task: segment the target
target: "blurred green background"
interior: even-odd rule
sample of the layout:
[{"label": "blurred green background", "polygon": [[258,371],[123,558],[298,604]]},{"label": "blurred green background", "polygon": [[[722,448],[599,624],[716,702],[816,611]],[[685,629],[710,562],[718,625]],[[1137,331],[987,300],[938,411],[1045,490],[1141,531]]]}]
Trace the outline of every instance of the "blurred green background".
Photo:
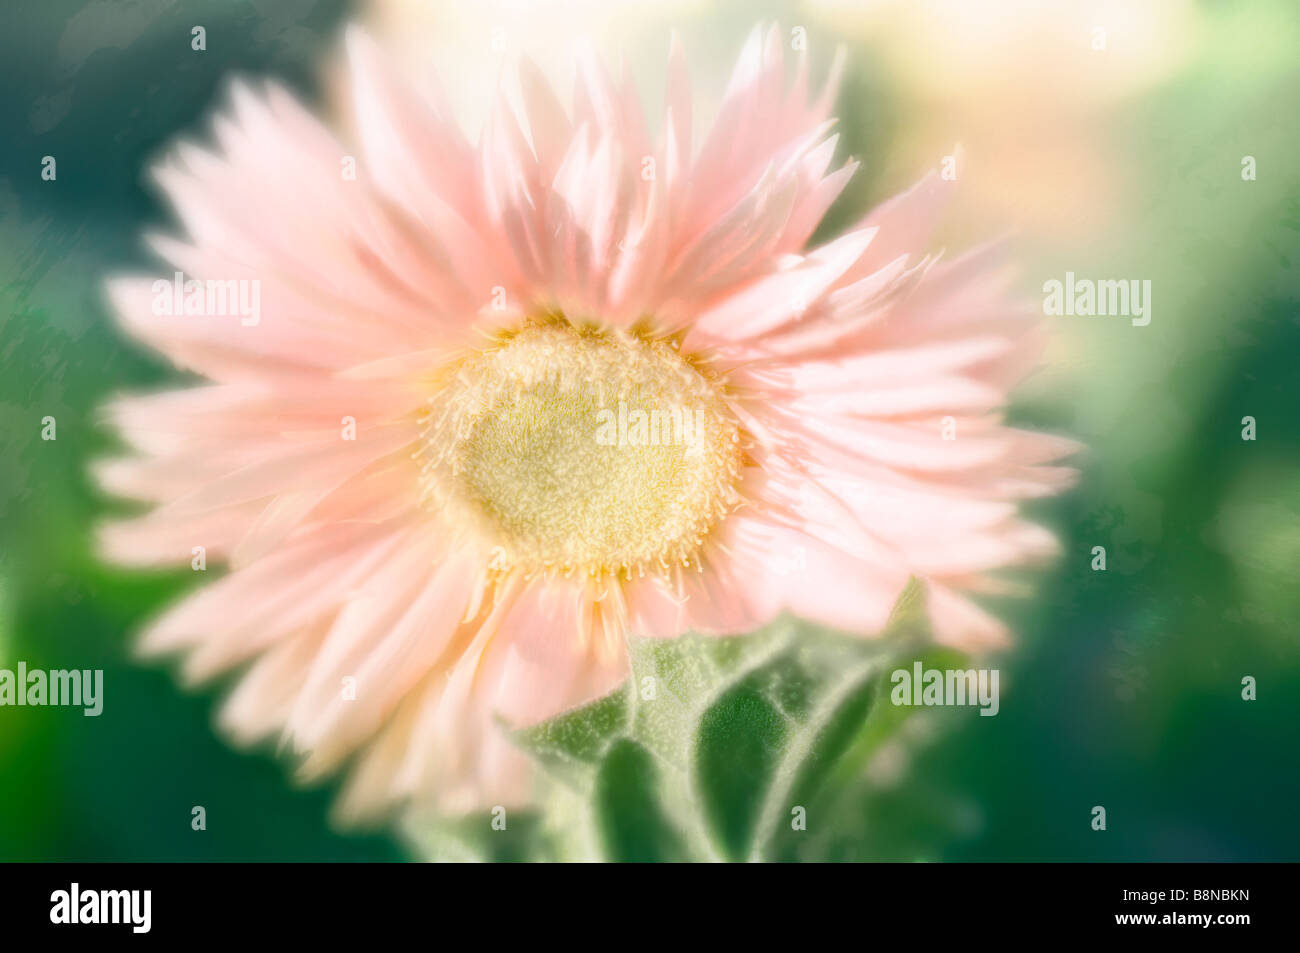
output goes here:
[{"label": "blurred green background", "polygon": [[[1117,318],[1057,318],[1050,364],[1021,397],[1012,416],[1086,442],[1079,488],[1034,510],[1063,537],[1064,559],[1036,577],[1034,597],[996,606],[1017,628],[1018,647],[1002,659],[1002,713],[991,719],[946,712],[940,730],[905,751],[898,779],[874,794],[858,859],[1003,860],[1300,860],[1300,650],[1300,385],[1300,124],[1300,14],[1291,2],[1151,4],[1169,20],[1116,20],[1105,80],[1065,72],[999,101],[963,94],[985,72],[1005,68],[1005,50],[962,58],[934,41],[990,28],[942,14],[903,21],[876,14],[892,4],[671,4],[652,15],[632,4],[620,14],[666,49],[667,25],[701,41],[719,70],[695,75],[717,98],[724,68],[760,15],[807,25],[814,55],[844,41],[852,56],[840,106],[841,152],[867,161],[826,228],[831,232],[910,181],[960,139],[973,169],[1004,169],[981,178],[976,201],[956,212],[953,236],[966,240],[1019,226],[1026,294],[1065,274],[1153,280],[1154,320],[1144,329]],[[298,789],[273,751],[235,752],[211,732],[211,712],[225,685],[188,695],[164,667],[134,664],[129,641],[143,620],[192,584],[192,573],[130,574],[98,564],[90,547],[95,523],[116,506],[92,487],[87,465],[112,448],[95,414],[106,395],[176,381],[178,374],[124,340],[108,322],[101,291],[104,274],[156,264],[142,250],[141,229],[169,223],[143,172],[177,134],[199,134],[229,72],[276,75],[318,105],[328,101],[326,63],[350,9],[341,0],[93,2],[6,3],[0,20],[0,504],[0,666],[104,668],[105,713],[88,719],[75,709],[0,707],[0,860],[401,860],[412,851],[386,832],[336,832],[327,820],[332,788]],[[1054,36],[1087,42],[1096,10],[1065,3],[1058,23],[994,31],[1039,72]],[[1153,62],[1136,31],[1168,40],[1158,68],[1126,80],[1124,62]],[[190,26],[206,25],[208,52],[190,51]],[[1090,808],[1107,806],[1108,831],[1091,831]],[[190,830],[191,806],[207,808],[207,831]],[[57,417],[58,441],[41,441],[41,418]],[[1107,572],[1089,569],[1094,545],[1107,547]],[[57,157],[57,181],[40,179],[42,156]],[[1258,701],[1240,699],[1244,675],[1258,679]],[[1242,156],[1256,157],[1258,180],[1241,180]],[[1258,440],[1240,439],[1244,415],[1257,418]],[[1060,206],[1020,202],[1027,193],[1062,197]],[[379,4],[371,22],[392,24],[394,4]],[[1010,114],[1049,126],[998,125]],[[456,25],[455,4],[429,4]],[[974,4],[998,25],[998,6]]]}]

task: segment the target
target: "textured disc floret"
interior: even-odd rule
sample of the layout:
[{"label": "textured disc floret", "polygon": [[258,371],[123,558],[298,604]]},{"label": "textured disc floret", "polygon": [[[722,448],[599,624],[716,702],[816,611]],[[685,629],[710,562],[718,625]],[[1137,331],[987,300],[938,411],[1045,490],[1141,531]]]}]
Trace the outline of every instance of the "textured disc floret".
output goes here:
[{"label": "textured disc floret", "polygon": [[722,383],[680,355],[670,342],[631,332],[577,327],[560,318],[526,324],[458,363],[431,402],[420,452],[426,499],[464,519],[494,550],[494,569],[631,576],[696,565],[699,550],[712,526],[738,503],[736,480],[743,464],[739,426],[726,405]]}]

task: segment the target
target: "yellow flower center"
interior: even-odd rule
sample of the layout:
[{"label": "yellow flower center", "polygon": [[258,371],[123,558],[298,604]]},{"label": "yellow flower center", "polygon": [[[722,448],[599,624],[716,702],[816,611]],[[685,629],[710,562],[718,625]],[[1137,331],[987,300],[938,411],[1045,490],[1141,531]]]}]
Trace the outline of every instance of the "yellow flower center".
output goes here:
[{"label": "yellow flower center", "polygon": [[461,362],[433,399],[421,449],[425,495],[438,506],[467,518],[494,548],[494,569],[626,576],[693,565],[710,528],[739,502],[736,484],[743,461],[739,426],[723,399],[723,384],[681,356],[670,343],[631,333],[577,328],[563,320],[528,324]]}]

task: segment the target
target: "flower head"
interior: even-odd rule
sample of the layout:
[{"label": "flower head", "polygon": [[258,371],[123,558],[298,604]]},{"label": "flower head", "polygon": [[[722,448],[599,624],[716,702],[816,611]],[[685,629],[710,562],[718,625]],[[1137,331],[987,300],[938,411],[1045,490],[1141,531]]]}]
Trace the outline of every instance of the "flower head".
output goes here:
[{"label": "flower head", "polygon": [[[804,247],[856,166],[831,167],[836,141],[827,118],[835,81],[812,99],[801,55],[789,85],[778,32],[757,30],[746,46],[710,134],[696,149],[684,56],[673,46],[664,119],[654,139],[626,77],[614,82],[591,55],[580,59],[572,109],[566,113],[528,62],[519,64],[520,102],[501,95],[475,146],[464,138],[439,94],[396,79],[363,35],[348,36],[360,153],[355,156],[281,89],[237,86],[212,148],[183,147],[156,173],[189,235],[153,243],[185,280],[117,279],[111,291],[125,328],[209,384],[115,402],[109,412],[134,452],[102,470],[110,489],[154,504],[147,514],[107,529],[107,551],[132,564],[189,561],[198,546],[230,570],[171,610],[145,634],[146,649],[187,652],[186,673],[197,680],[248,664],[221,717],[238,740],[282,735],[316,776],[360,751],[347,802],[359,811],[418,797],[448,809],[524,800],[531,775],[505,728],[535,723],[606,693],[626,678],[626,637],[748,632],[785,611],[858,634],[878,633],[909,577],[924,577],[937,639],[966,647],[997,643],[1003,630],[965,594],[994,584],[988,573],[1051,552],[1051,535],[1018,519],[1016,500],[1057,490],[1070,474],[1045,464],[1071,449],[1066,441],[1007,428],[999,414],[1009,388],[1035,363],[1032,318],[1007,300],[1008,277],[987,249],[944,264],[922,254],[946,185],[933,175],[827,245]],[[214,283],[229,301],[251,285],[258,309],[212,308]]]}]

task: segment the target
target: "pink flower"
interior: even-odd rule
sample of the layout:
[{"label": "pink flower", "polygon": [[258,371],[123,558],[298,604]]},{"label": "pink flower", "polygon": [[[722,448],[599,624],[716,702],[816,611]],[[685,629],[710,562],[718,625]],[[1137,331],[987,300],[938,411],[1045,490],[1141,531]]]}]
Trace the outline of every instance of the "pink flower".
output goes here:
[{"label": "pink flower", "polygon": [[415,799],[453,810],[526,799],[531,772],[502,725],[530,725],[611,691],[626,677],[625,637],[747,632],[786,612],[859,634],[877,634],[910,576],[924,578],[937,639],[966,648],[999,644],[1003,628],[964,595],[996,585],[990,573],[1052,552],[1052,535],[1017,518],[1017,500],[1058,490],[1070,472],[1042,465],[1072,449],[1068,441],[1005,427],[999,414],[1008,390],[1036,361],[1031,315],[1006,301],[1007,276],[987,250],[942,264],[921,255],[947,187],[934,174],[827,245],[804,247],[857,164],[830,169],[836,141],[827,118],[835,82],[810,102],[802,55],[788,90],[778,32],[750,37],[708,138],[696,149],[684,58],[674,45],[663,125],[653,141],[627,78],[613,83],[593,57],[580,59],[572,113],[566,114],[529,63],[521,63],[522,115],[500,96],[476,147],[465,140],[436,91],[422,97],[386,71],[380,53],[359,33],[348,36],[360,153],[338,142],[282,90],[235,87],[233,113],[217,120],[215,149],[184,146],[157,174],[190,237],[152,241],[181,278],[114,280],[111,296],[127,330],[210,384],[114,402],[109,413],[134,453],[102,470],[109,489],[154,505],[145,516],[107,528],[106,551],[133,565],[224,559],[231,571],[174,607],[145,634],[147,651],[186,651],[185,674],[196,680],[249,664],[221,718],[238,741],[281,735],[316,777],[360,751],[346,803],[357,812]]}]

